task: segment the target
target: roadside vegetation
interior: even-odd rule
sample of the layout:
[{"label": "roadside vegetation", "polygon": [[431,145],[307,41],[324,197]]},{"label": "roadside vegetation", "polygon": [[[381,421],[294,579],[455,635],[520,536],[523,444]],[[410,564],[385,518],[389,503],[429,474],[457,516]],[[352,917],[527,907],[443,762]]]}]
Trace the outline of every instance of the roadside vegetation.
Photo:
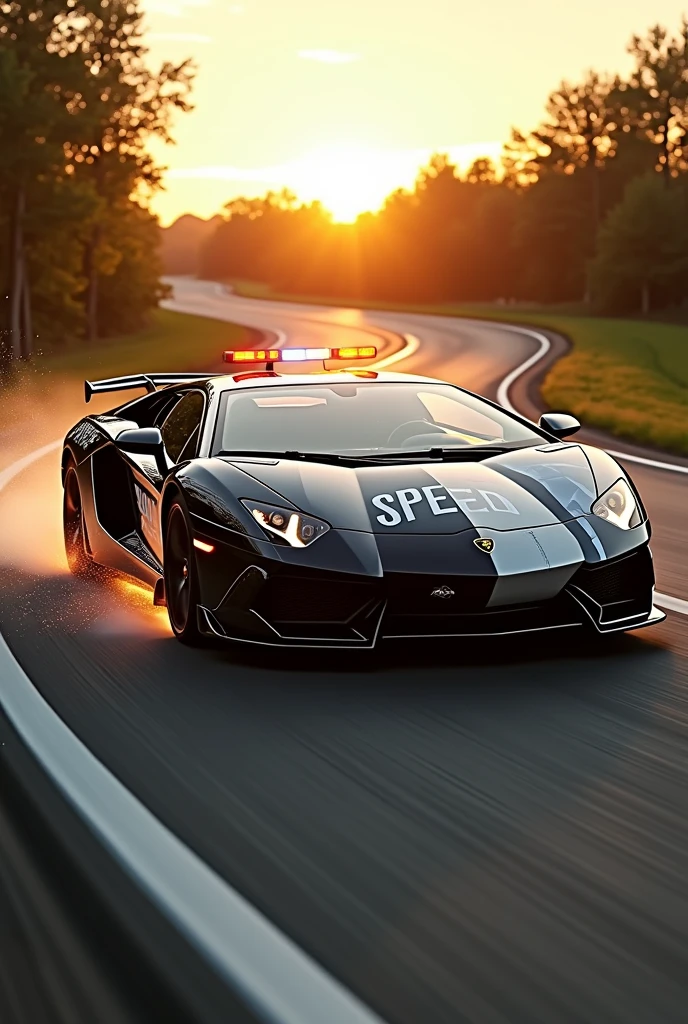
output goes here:
[{"label": "roadside vegetation", "polygon": [[545,402],[552,408],[568,408],[588,425],[597,427],[629,440],[688,456],[688,327],[639,321],[544,316],[538,322],[567,336],[573,343],[572,351],[554,365],[545,378],[541,390]]},{"label": "roadside vegetation", "polygon": [[150,325],[138,332],[104,340],[95,348],[80,344],[66,352],[60,350],[49,353],[20,370],[14,379],[20,382],[33,375],[72,379],[106,377],[144,372],[209,371],[223,368],[222,353],[224,349],[248,344],[250,331],[240,326],[211,319],[157,308],[152,315]]}]

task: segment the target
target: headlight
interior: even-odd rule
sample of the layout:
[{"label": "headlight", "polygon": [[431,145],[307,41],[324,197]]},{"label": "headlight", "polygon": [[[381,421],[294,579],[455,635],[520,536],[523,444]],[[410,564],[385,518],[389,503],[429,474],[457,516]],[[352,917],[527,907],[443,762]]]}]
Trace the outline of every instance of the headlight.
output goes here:
[{"label": "headlight", "polygon": [[641,517],[635,497],[625,480],[619,479],[615,484],[599,497],[592,507],[592,512],[601,518],[610,522],[623,529],[627,530],[640,524]]},{"label": "headlight", "polygon": [[312,543],[330,529],[328,524],[316,518],[296,511],[246,499],[241,499],[243,504],[264,530],[278,537],[293,547],[305,547]]}]

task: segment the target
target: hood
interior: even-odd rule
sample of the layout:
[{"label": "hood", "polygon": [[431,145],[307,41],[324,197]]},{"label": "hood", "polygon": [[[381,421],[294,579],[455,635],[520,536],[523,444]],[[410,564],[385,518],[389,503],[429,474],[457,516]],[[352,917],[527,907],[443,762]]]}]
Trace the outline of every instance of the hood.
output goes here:
[{"label": "hood", "polygon": [[261,484],[274,491],[276,505],[280,498],[306,512],[323,519],[336,529],[372,532],[379,534],[454,534],[473,527],[500,530],[527,529],[559,523],[588,514],[598,493],[590,463],[581,445],[555,444],[522,449],[477,462],[429,462],[355,468],[293,460],[226,459],[246,477],[245,493],[235,496],[258,499],[263,492]]}]

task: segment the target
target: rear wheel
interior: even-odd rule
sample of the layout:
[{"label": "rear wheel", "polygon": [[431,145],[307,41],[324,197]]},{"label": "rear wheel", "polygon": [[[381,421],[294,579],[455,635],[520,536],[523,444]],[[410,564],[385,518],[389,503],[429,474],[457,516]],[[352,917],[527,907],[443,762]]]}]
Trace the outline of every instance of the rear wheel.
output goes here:
[{"label": "rear wheel", "polygon": [[176,636],[181,642],[194,646],[202,645],[204,638],[198,629],[197,616],[199,593],[198,576],[190,528],[185,511],[179,503],[175,502],[172,506],[167,521],[164,549],[164,570],[166,599],[170,623]]},{"label": "rear wheel", "polygon": [[69,569],[75,576],[87,576],[93,574],[93,564],[87,553],[86,548],[85,532],[81,493],[75,465],[70,464],[67,470],[64,483],[63,512],[63,526],[65,550]]}]

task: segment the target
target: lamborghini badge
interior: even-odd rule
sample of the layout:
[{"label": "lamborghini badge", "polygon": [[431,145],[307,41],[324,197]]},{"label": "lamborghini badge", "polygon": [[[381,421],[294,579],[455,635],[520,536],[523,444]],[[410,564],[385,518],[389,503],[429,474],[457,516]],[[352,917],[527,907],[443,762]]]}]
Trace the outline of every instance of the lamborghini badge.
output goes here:
[{"label": "lamborghini badge", "polygon": [[491,538],[475,538],[473,542],[479,549],[487,553],[491,553],[493,551],[495,544],[494,540]]}]

